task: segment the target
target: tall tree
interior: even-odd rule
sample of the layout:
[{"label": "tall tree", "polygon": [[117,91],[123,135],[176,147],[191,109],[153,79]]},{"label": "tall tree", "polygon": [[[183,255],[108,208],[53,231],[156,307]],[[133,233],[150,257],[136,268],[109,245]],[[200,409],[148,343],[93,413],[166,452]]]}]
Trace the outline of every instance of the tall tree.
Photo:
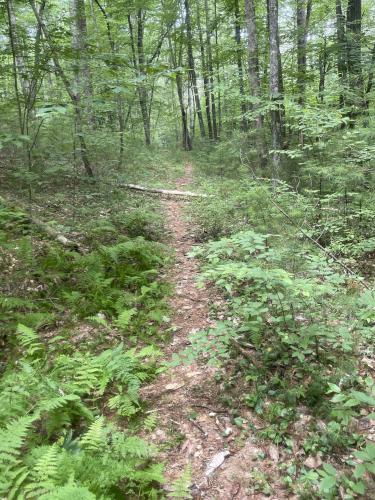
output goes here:
[{"label": "tall tree", "polygon": [[282,144],[282,131],[281,108],[280,75],[279,41],[278,12],[278,0],[268,0],[269,32],[269,85],[271,105],[272,105],[271,116],[272,154],[272,176],[275,181],[279,176],[281,160],[280,155],[280,151]]},{"label": "tall tree", "polygon": [[72,84],[62,66],[60,63],[56,47],[54,43],[50,32],[40,14],[40,12],[36,6],[35,0],[29,0],[32,10],[45,39],[50,47],[51,55],[56,71],[61,80],[70,99],[74,107],[76,122],[77,135],[80,145],[80,153],[83,165],[89,177],[94,177],[94,173],[88,156],[88,151],[84,133],[82,112],[79,101],[75,92]]},{"label": "tall tree", "polygon": [[197,113],[200,130],[201,137],[204,138],[206,134],[205,133],[205,129],[201,107],[200,98],[197,83],[197,78],[195,69],[195,65],[192,40],[193,40],[191,20],[191,16],[189,0],[185,0],[185,15],[187,42],[187,47],[189,70],[189,74],[194,97],[195,108]]},{"label": "tall tree", "polygon": [[354,119],[364,106],[364,96],[362,68],[361,39],[361,21],[362,15],[361,0],[348,0],[346,26],[347,58],[348,80],[350,90],[349,94],[350,98],[348,103],[351,107],[350,116]]},{"label": "tall tree", "polygon": [[[259,73],[258,37],[256,23],[255,7],[254,0],[245,0],[245,13],[247,29],[248,49],[248,69],[250,89],[251,94],[256,100],[260,100],[261,92]],[[261,113],[256,114],[255,123],[256,128],[262,128],[263,119]]]},{"label": "tall tree", "polygon": [[201,61],[203,76],[203,80],[205,100],[205,104],[206,118],[209,138],[213,140],[213,130],[211,112],[210,84],[209,79],[209,74],[207,66],[207,61],[205,45],[203,37],[203,32],[201,22],[199,1],[197,1],[196,4],[197,24],[199,36],[200,47],[201,57]]},{"label": "tall tree", "polygon": [[74,90],[78,100],[81,104],[84,100],[84,108],[87,112],[88,118],[91,125],[95,126],[95,119],[92,102],[93,98],[93,88],[90,68],[89,63],[87,32],[87,25],[85,7],[85,0],[71,0],[71,10],[73,19],[72,44],[74,51],[75,60],[74,62],[75,88]]},{"label": "tall tree", "polygon": [[218,140],[218,132],[216,110],[215,93],[214,88],[213,65],[213,60],[211,39],[211,35],[212,31],[209,13],[210,13],[209,8],[208,0],[205,0],[206,39],[207,58],[206,60],[208,76],[211,107],[212,125],[213,139]]},{"label": "tall tree", "polygon": [[343,108],[345,101],[344,94],[344,90],[346,78],[346,46],[345,23],[345,19],[342,8],[341,0],[336,0],[336,25],[337,47],[337,70],[341,88],[340,91],[339,103],[341,108]]},{"label": "tall tree", "polygon": [[306,69],[306,54],[308,30],[312,4],[312,0],[297,0],[296,12],[297,30],[297,73],[298,101],[301,106],[303,106],[305,102]]},{"label": "tall tree", "polygon": [[239,2],[238,0],[234,0],[234,10],[235,30],[236,52],[236,59],[238,71],[238,76],[240,95],[241,121],[241,126],[242,130],[246,132],[248,129],[248,121],[246,116],[247,108],[245,98],[243,71],[242,55],[243,51],[242,47],[241,30],[241,19],[240,15]]}]

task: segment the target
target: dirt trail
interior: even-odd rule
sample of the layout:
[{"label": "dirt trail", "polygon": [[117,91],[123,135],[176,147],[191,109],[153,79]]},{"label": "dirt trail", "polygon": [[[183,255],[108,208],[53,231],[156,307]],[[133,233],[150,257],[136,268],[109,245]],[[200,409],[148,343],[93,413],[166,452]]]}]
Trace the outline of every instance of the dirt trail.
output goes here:
[{"label": "dirt trail", "polygon": [[[157,430],[150,436],[162,450],[162,458],[166,465],[166,475],[168,484],[180,476],[187,466],[191,467],[193,485],[191,491],[193,498],[218,499],[257,499],[266,498],[263,494],[249,491],[249,476],[262,450],[254,444],[253,440],[241,435],[241,430],[232,424],[228,411],[220,401],[220,386],[214,380],[215,368],[207,367],[201,362],[187,366],[181,365],[172,368],[163,374],[150,386],[143,388],[143,397],[148,400],[152,412],[156,413],[158,420]],[[199,264],[196,260],[188,257],[189,252],[194,244],[193,229],[186,220],[184,212],[186,201],[176,200],[164,200],[165,206],[172,238],[172,243],[176,252],[176,262],[169,279],[174,283],[175,293],[170,303],[173,312],[172,323],[176,329],[171,342],[165,349],[166,360],[171,360],[173,353],[178,353],[187,346],[190,333],[214,325],[209,314],[209,304],[212,300],[212,291],[195,287]],[[207,468],[214,457],[221,452],[227,452],[224,463],[211,474],[207,475]],[[192,181],[192,166],[188,163],[185,167],[185,175],[176,182],[177,189],[183,189]],[[285,498],[282,494],[268,498]]]}]

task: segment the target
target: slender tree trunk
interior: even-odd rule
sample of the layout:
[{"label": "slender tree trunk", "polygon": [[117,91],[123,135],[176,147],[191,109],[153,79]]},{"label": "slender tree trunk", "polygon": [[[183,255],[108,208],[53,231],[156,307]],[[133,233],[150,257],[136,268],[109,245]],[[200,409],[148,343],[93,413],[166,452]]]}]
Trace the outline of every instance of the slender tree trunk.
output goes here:
[{"label": "slender tree trunk", "polygon": [[205,100],[205,106],[207,125],[209,138],[213,140],[213,130],[211,114],[211,106],[209,86],[209,81],[207,65],[206,54],[201,23],[200,13],[199,2],[196,2],[197,12],[197,23],[199,34],[200,47],[201,55],[201,61],[202,67],[204,88]]},{"label": "slender tree trunk", "polygon": [[298,102],[302,107],[305,103],[306,68],[306,57],[307,39],[309,22],[312,4],[312,0],[297,0],[297,9],[296,13],[297,29],[297,76],[298,98]]},{"label": "slender tree trunk", "polygon": [[221,134],[222,124],[222,112],[221,87],[220,64],[219,56],[218,35],[218,27],[217,4],[217,0],[214,0],[214,14],[215,48],[216,74],[217,86],[217,90],[218,112],[218,140]]},{"label": "slender tree trunk", "polygon": [[[346,27],[347,55],[347,64],[350,92],[351,99],[349,103],[351,107],[350,116],[354,121],[365,105],[363,83],[361,45],[361,18],[362,14],[361,9],[361,0],[348,0]],[[350,125],[354,125],[353,121]]]},{"label": "slender tree trunk", "polygon": [[319,55],[319,88],[318,99],[321,104],[324,104],[325,81],[325,80],[327,72],[327,40],[325,36],[324,38],[324,42],[323,46],[320,50]]},{"label": "slender tree trunk", "polygon": [[95,125],[95,117],[93,111],[93,90],[91,74],[89,64],[87,34],[87,26],[84,0],[71,0],[71,8],[73,20],[73,35],[72,44],[75,54],[74,72],[75,76],[75,93],[82,108],[86,109],[89,122],[93,128]]},{"label": "slender tree trunk", "polygon": [[[340,85],[341,89],[345,89],[346,73],[347,68],[346,65],[346,57],[345,53],[346,49],[345,21],[342,9],[341,0],[336,0],[336,21],[337,43],[337,66],[338,76],[340,81]],[[345,104],[345,100],[343,92],[340,93],[339,102],[340,108],[343,108]]]},{"label": "slender tree trunk", "polygon": [[239,5],[239,1],[235,0],[234,3],[235,25],[236,54],[237,65],[238,71],[238,78],[240,94],[241,120],[241,127],[244,132],[248,131],[248,121],[246,117],[247,109],[245,100],[244,81],[243,76],[242,53],[241,27]]},{"label": "slender tree trunk", "polygon": [[206,62],[207,64],[207,68],[209,85],[209,89],[211,105],[212,127],[213,139],[218,140],[218,133],[216,112],[216,108],[214,88],[213,67],[212,49],[211,40],[211,31],[208,0],[205,0],[206,31],[206,38],[207,58]]},{"label": "slender tree trunk", "polygon": [[81,111],[77,97],[74,92],[71,83],[67,77],[65,72],[60,64],[56,51],[56,47],[55,47],[50,34],[37,9],[34,0],[29,0],[31,7],[51,51],[51,56],[57,73],[63,82],[65,89],[71,100],[75,110],[76,126],[80,144],[80,154],[85,170],[89,177],[95,177],[89,160],[83,127],[83,121]]},{"label": "slender tree trunk", "polygon": [[[117,116],[118,120],[120,137],[119,142],[119,158],[118,162],[120,167],[123,162],[124,147],[125,137],[125,127],[130,115],[131,110],[132,106],[130,104],[126,118],[124,116],[124,102],[122,96],[117,92],[115,99],[117,111]],[[111,70],[115,73],[116,77],[116,85],[120,87],[120,80],[118,74],[118,66],[115,62],[116,50],[115,42],[112,35],[112,30],[111,23],[106,11],[99,1],[100,0],[95,0],[95,2],[102,14],[105,20],[107,37],[111,53],[111,59],[109,63]]]},{"label": "slender tree trunk", "polygon": [[143,81],[146,77],[145,70],[144,45],[144,14],[141,8],[137,10],[137,43],[135,46],[134,34],[131,16],[128,14],[128,23],[130,35],[133,60],[133,64],[136,72],[138,81],[137,86],[137,90],[139,101],[145,138],[145,142],[147,146],[151,145],[151,137],[150,116],[148,98],[148,91]]},{"label": "slender tree trunk", "polygon": [[8,21],[8,26],[9,38],[11,47],[13,67],[13,78],[15,95],[17,106],[18,117],[20,132],[23,136],[24,132],[24,123],[23,118],[21,98],[19,86],[18,81],[18,75],[19,71],[18,64],[18,55],[17,57],[18,47],[15,31],[15,19],[12,2],[9,0],[6,2]]},{"label": "slender tree trunk", "polygon": [[203,138],[206,136],[201,106],[197,83],[197,79],[196,75],[194,57],[193,53],[192,38],[192,33],[191,18],[189,0],[185,0],[186,27],[187,41],[188,62],[189,66],[189,73],[191,81],[193,94],[194,96],[195,108],[197,113],[200,131],[201,137]]},{"label": "slender tree trunk", "polygon": [[271,112],[271,122],[272,144],[273,153],[272,154],[272,176],[274,181],[279,178],[281,160],[279,151],[282,145],[282,138],[280,106],[281,93],[280,92],[279,46],[278,29],[278,0],[268,0],[269,14],[269,55],[270,75],[269,79],[270,97],[273,108]]},{"label": "slender tree trunk", "polygon": [[370,103],[369,99],[369,95],[371,91],[373,86],[374,76],[374,72],[373,68],[375,65],[375,43],[374,43],[372,51],[371,68],[369,72],[367,85],[366,90],[366,108],[369,108],[369,103]]},{"label": "slender tree trunk", "polygon": [[[245,0],[245,13],[247,29],[248,47],[248,70],[250,89],[251,95],[256,100],[260,99],[261,93],[259,73],[258,37],[257,32],[254,0]],[[262,115],[259,113],[255,119],[255,127],[259,129],[262,127],[263,121]]]},{"label": "slender tree trunk", "polygon": [[[181,114],[182,132],[182,146],[184,150],[188,151],[192,150],[192,143],[191,138],[189,132],[187,115],[184,103],[183,92],[183,84],[181,72],[177,72],[175,79],[180,109]],[[181,68],[182,62],[182,42],[179,48],[178,62],[176,55],[176,49],[173,47],[171,38],[172,37],[168,36],[168,40],[170,52],[172,67],[176,68],[178,64]]]}]

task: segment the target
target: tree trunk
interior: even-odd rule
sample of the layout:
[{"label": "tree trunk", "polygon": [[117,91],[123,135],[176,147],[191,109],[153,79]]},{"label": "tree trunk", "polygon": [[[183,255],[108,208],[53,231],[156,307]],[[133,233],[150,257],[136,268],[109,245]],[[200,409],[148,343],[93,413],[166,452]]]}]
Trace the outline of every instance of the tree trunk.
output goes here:
[{"label": "tree trunk", "polygon": [[[346,53],[345,55],[346,47],[345,24],[345,19],[342,10],[341,0],[336,0],[336,21],[337,43],[337,67],[338,75],[340,82],[341,89],[344,89],[345,85],[346,75]],[[340,108],[344,108],[345,100],[343,92],[340,93],[339,102]]]},{"label": "tree trunk", "polygon": [[[188,151],[192,150],[192,143],[191,138],[189,133],[188,122],[183,96],[183,84],[181,72],[177,72],[175,79],[181,115],[182,133],[182,146],[184,150]],[[170,57],[173,69],[177,67],[177,66],[181,67],[182,63],[182,42],[180,45],[179,51],[178,62],[176,56],[176,49],[173,47],[171,38],[172,37],[168,36],[168,40],[170,52]]]},{"label": "tree trunk", "polygon": [[367,85],[366,90],[366,108],[368,108],[370,103],[369,99],[369,95],[371,91],[373,86],[374,74],[373,68],[375,65],[375,43],[374,43],[372,51],[371,68],[369,72]]},{"label": "tree trunk", "polygon": [[197,83],[197,79],[196,75],[195,66],[192,43],[192,33],[191,20],[189,0],[185,0],[186,25],[187,43],[188,60],[189,68],[189,74],[191,81],[193,94],[194,96],[195,108],[197,113],[200,131],[201,137],[203,138],[206,136],[201,106]]},{"label": "tree trunk", "polygon": [[320,50],[319,55],[319,88],[318,99],[321,104],[324,104],[325,79],[326,78],[327,70],[327,40],[325,36],[324,39],[323,46]]},{"label": "tree trunk", "polygon": [[207,60],[206,59],[209,85],[209,89],[211,105],[212,127],[213,139],[218,140],[218,133],[216,111],[216,107],[214,89],[213,66],[212,50],[211,41],[211,28],[210,24],[209,11],[208,0],[205,0],[206,31]]},{"label": "tree trunk", "polygon": [[200,13],[199,2],[196,2],[197,12],[197,24],[198,28],[200,45],[201,57],[201,61],[203,74],[203,78],[205,99],[205,106],[207,125],[209,138],[213,140],[213,131],[211,113],[211,107],[209,86],[209,82],[207,66],[205,47],[203,39],[203,33],[201,23]]},{"label": "tree trunk", "polygon": [[[256,100],[260,99],[261,91],[260,87],[259,70],[258,40],[256,24],[255,9],[254,0],[245,0],[245,13],[247,29],[248,45],[248,70],[250,89],[251,95]],[[260,113],[255,117],[255,127],[259,129],[262,127],[263,119]]]},{"label": "tree trunk", "polygon": [[80,154],[85,170],[89,177],[95,177],[88,157],[87,148],[84,135],[82,115],[79,103],[68,78],[60,63],[56,53],[56,48],[53,43],[51,36],[36,7],[34,0],[28,0],[31,6],[38,23],[51,50],[51,56],[57,73],[63,82],[65,89],[71,100],[74,107],[76,120],[77,134],[79,138],[80,146]]},{"label": "tree trunk", "polygon": [[151,145],[151,133],[148,91],[143,81],[146,79],[144,49],[144,14],[141,8],[137,10],[137,44],[135,45],[133,26],[131,16],[128,14],[128,22],[133,60],[134,69],[135,69],[137,77],[137,90],[139,101],[145,138],[145,142],[147,146]]},{"label": "tree trunk", "polygon": [[[350,91],[350,99],[348,103],[351,106],[350,117],[354,120],[365,106],[364,96],[361,54],[361,0],[349,0],[347,9],[346,30],[347,52],[347,58],[348,80]],[[350,125],[354,125],[353,121]]]},{"label": "tree trunk", "polygon": [[91,74],[88,55],[87,30],[87,26],[84,0],[71,0],[71,8],[73,20],[72,45],[75,55],[74,71],[75,77],[75,87],[74,91],[78,101],[82,108],[86,109],[89,122],[93,128],[95,125],[95,117],[93,111],[93,90]]},{"label": "tree trunk", "polygon": [[298,98],[298,102],[302,107],[305,103],[305,95],[306,73],[306,57],[307,39],[309,22],[312,4],[312,0],[297,0],[296,18],[297,24],[297,76]]},{"label": "tree trunk", "polygon": [[281,149],[282,139],[280,104],[281,95],[280,90],[279,46],[278,27],[278,0],[268,0],[269,14],[269,70],[270,74],[269,79],[270,98],[273,109],[271,113],[272,153],[272,176],[274,181],[279,178],[281,160],[279,150]]},{"label": "tree trunk", "polygon": [[239,0],[234,0],[235,27],[236,53],[237,66],[238,70],[238,78],[240,94],[241,120],[241,127],[244,132],[248,131],[248,122],[246,117],[247,109],[245,100],[244,81],[243,76],[242,53],[241,28],[240,16],[239,5]]}]

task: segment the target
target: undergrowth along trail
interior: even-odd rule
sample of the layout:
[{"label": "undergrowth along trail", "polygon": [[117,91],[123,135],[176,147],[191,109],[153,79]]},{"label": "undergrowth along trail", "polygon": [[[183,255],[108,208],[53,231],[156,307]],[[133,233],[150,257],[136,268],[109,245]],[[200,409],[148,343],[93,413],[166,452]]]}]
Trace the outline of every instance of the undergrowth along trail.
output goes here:
[{"label": "undergrowth along trail", "polygon": [[[171,320],[174,332],[171,342],[165,349],[165,359],[168,369],[151,385],[144,387],[141,392],[151,407],[149,414],[155,414],[158,420],[157,430],[152,434],[152,440],[157,443],[162,451],[160,456],[166,465],[166,491],[171,490],[170,485],[180,481],[181,495],[185,489],[187,499],[191,494],[193,498],[222,499],[249,498],[246,491],[249,473],[259,454],[264,455],[264,451],[254,441],[251,436],[245,436],[240,427],[233,425],[233,417],[221,398],[222,388],[215,379],[216,368],[207,365],[203,358],[190,364],[173,363],[173,359],[190,344],[189,336],[197,331],[215,327],[215,322],[210,318],[209,305],[221,306],[223,301],[219,296],[215,296],[213,289],[198,287],[196,283],[199,271],[197,259],[188,256],[194,244],[194,230],[186,214],[186,200],[169,199],[164,201],[168,223],[171,234],[171,243],[175,250],[175,264],[170,273],[170,279],[176,290],[170,301],[172,316]],[[279,482],[275,464],[271,457],[263,463],[265,473],[274,475],[276,496],[267,497],[277,499],[284,498],[283,488]],[[176,183],[177,189],[183,189],[193,181],[193,169],[191,163],[185,163],[185,174]],[[252,495],[252,498],[264,498],[263,493]]]}]

